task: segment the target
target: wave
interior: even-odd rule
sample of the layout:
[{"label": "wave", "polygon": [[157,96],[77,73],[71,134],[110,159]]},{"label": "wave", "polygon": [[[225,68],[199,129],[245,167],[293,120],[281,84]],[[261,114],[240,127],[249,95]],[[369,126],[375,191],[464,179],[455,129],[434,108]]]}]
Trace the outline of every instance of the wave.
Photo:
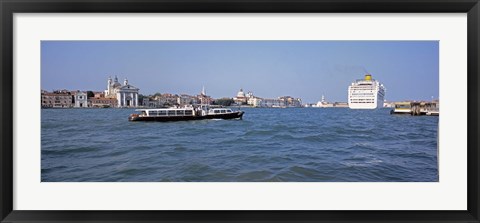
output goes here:
[{"label": "wave", "polygon": [[77,148],[73,148],[67,149],[65,148],[52,150],[48,150],[46,149],[42,150],[42,155],[67,155],[79,153],[88,153],[98,151],[99,149],[95,147],[79,147]]},{"label": "wave", "polygon": [[[247,115],[243,120],[227,121],[206,120],[163,123],[131,123],[127,121],[128,111],[121,109],[101,110],[68,110],[42,111],[41,139],[42,151],[42,181],[189,181],[197,182],[264,181],[311,182],[338,181],[426,181],[438,179],[437,134],[438,119],[433,118],[411,117],[398,118],[382,111],[365,111],[359,112],[346,109],[245,109]],[[72,125],[69,120],[91,120],[85,123]]]}]

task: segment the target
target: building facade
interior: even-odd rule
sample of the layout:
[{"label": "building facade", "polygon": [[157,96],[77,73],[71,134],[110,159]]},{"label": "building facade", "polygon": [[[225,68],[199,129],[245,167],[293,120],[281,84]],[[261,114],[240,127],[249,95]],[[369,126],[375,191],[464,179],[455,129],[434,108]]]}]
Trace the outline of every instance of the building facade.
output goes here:
[{"label": "building facade", "polygon": [[143,107],[152,108],[157,108],[161,107],[161,106],[158,100],[154,100],[153,98],[153,100],[148,97],[144,97],[142,101],[142,105]]},{"label": "building facade", "polygon": [[85,92],[77,91],[74,95],[74,107],[79,108],[84,108],[88,107],[88,100],[87,93]]},{"label": "building facade", "polygon": [[41,107],[44,108],[69,108],[73,107],[73,98],[70,92],[64,91],[58,91],[50,92],[42,91],[41,96]]},{"label": "building facade", "polygon": [[282,100],[278,99],[271,99],[265,98],[261,100],[260,107],[285,107],[285,103]]},{"label": "building facade", "polygon": [[279,98],[284,104],[284,106],[289,107],[302,107],[302,100],[299,98],[294,98],[290,96],[284,96]]},{"label": "building facade", "polygon": [[181,106],[188,105],[198,104],[198,100],[197,97],[185,94],[181,94],[177,99],[177,103]]},{"label": "building facade", "polygon": [[251,106],[254,107],[260,107],[261,105],[262,98],[255,96],[254,96],[253,92],[249,91],[246,95],[247,101],[246,103]]},{"label": "building facade", "polygon": [[240,89],[236,96],[232,99],[234,100],[236,104],[242,105],[243,104],[247,104],[248,100],[248,99],[245,94],[243,90],[244,89]]},{"label": "building facade", "polygon": [[162,107],[169,107],[173,106],[178,105],[178,95],[174,94],[166,93],[162,94],[161,94],[154,97],[154,100],[158,101],[158,105]]},{"label": "building facade", "polygon": [[139,106],[138,99],[138,95],[139,89],[129,84],[127,79],[125,79],[123,85],[118,82],[118,79],[116,75],[114,79],[114,81],[110,78],[108,79],[107,84],[107,90],[105,90],[105,98],[115,98],[117,101],[117,107],[137,107]]},{"label": "building facade", "polygon": [[88,105],[89,107],[98,108],[113,108],[118,107],[118,102],[116,98],[97,97],[90,97],[88,101]]},{"label": "building facade", "polygon": [[105,97],[105,93],[103,92],[93,92],[95,98],[98,98]]},{"label": "building facade", "polygon": [[196,96],[197,100],[197,103],[202,104],[213,104],[214,100],[212,97],[208,96],[206,92],[205,87],[202,87],[202,90],[199,95]]},{"label": "building facade", "polygon": [[255,107],[259,107],[261,106],[262,98],[257,97],[253,96],[254,97],[249,97],[247,104],[252,106]]}]

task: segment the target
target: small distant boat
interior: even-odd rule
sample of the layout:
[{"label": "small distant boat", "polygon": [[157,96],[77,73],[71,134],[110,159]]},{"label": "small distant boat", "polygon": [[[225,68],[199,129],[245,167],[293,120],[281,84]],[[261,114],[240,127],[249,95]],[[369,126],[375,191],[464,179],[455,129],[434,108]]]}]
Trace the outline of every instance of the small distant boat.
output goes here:
[{"label": "small distant boat", "polygon": [[213,108],[209,109],[208,106],[203,106],[203,105],[198,108],[191,107],[181,108],[150,109],[137,109],[136,111],[141,113],[139,114],[131,114],[128,119],[130,121],[155,121],[159,122],[176,121],[200,120],[207,119],[242,119],[244,112],[242,111],[233,111],[229,108]]}]

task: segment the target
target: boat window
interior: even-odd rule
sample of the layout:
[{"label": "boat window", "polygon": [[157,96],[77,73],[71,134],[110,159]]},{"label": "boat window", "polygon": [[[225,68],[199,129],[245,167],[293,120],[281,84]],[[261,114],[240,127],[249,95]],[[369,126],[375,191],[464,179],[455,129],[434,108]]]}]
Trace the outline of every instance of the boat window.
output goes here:
[{"label": "boat window", "polygon": [[185,113],[185,115],[192,115],[193,113],[193,111],[191,110],[186,110]]},{"label": "boat window", "polygon": [[158,111],[149,111],[149,115],[151,116],[155,116],[158,115],[157,112]]},{"label": "boat window", "polygon": [[167,115],[167,111],[163,110],[159,110],[161,111],[158,111],[160,116],[166,116]]},{"label": "boat window", "polygon": [[169,110],[168,113],[169,116],[173,116],[172,115],[174,116],[175,114],[175,110]]},{"label": "boat window", "polygon": [[221,113],[226,113],[226,110],[221,110]]},{"label": "boat window", "polygon": [[227,113],[232,113],[232,110],[231,109],[227,109]]},{"label": "boat window", "polygon": [[214,110],[214,113],[220,113],[220,111],[218,110]]},{"label": "boat window", "polygon": [[412,107],[408,104],[399,104],[394,106],[397,108],[408,108]]}]

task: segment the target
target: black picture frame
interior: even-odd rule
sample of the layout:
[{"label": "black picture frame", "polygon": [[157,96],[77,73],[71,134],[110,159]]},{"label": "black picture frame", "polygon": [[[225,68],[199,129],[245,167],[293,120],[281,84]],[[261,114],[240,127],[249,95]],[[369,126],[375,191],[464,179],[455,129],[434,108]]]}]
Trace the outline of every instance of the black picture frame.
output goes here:
[{"label": "black picture frame", "polygon": [[[478,139],[479,85],[479,20],[480,6],[478,0],[338,0],[242,0],[145,0],[141,1],[129,0],[87,0],[83,1],[53,0],[0,0],[1,22],[0,30],[1,34],[0,49],[2,50],[0,62],[1,97],[0,110],[1,117],[0,152],[0,222],[148,222],[291,222],[425,222],[479,222],[479,148]],[[151,13],[155,12],[204,13],[322,13],[458,13],[468,13],[468,163],[468,202],[466,211],[60,211],[25,211],[13,210],[13,128],[13,41],[13,13],[83,13]]]}]

